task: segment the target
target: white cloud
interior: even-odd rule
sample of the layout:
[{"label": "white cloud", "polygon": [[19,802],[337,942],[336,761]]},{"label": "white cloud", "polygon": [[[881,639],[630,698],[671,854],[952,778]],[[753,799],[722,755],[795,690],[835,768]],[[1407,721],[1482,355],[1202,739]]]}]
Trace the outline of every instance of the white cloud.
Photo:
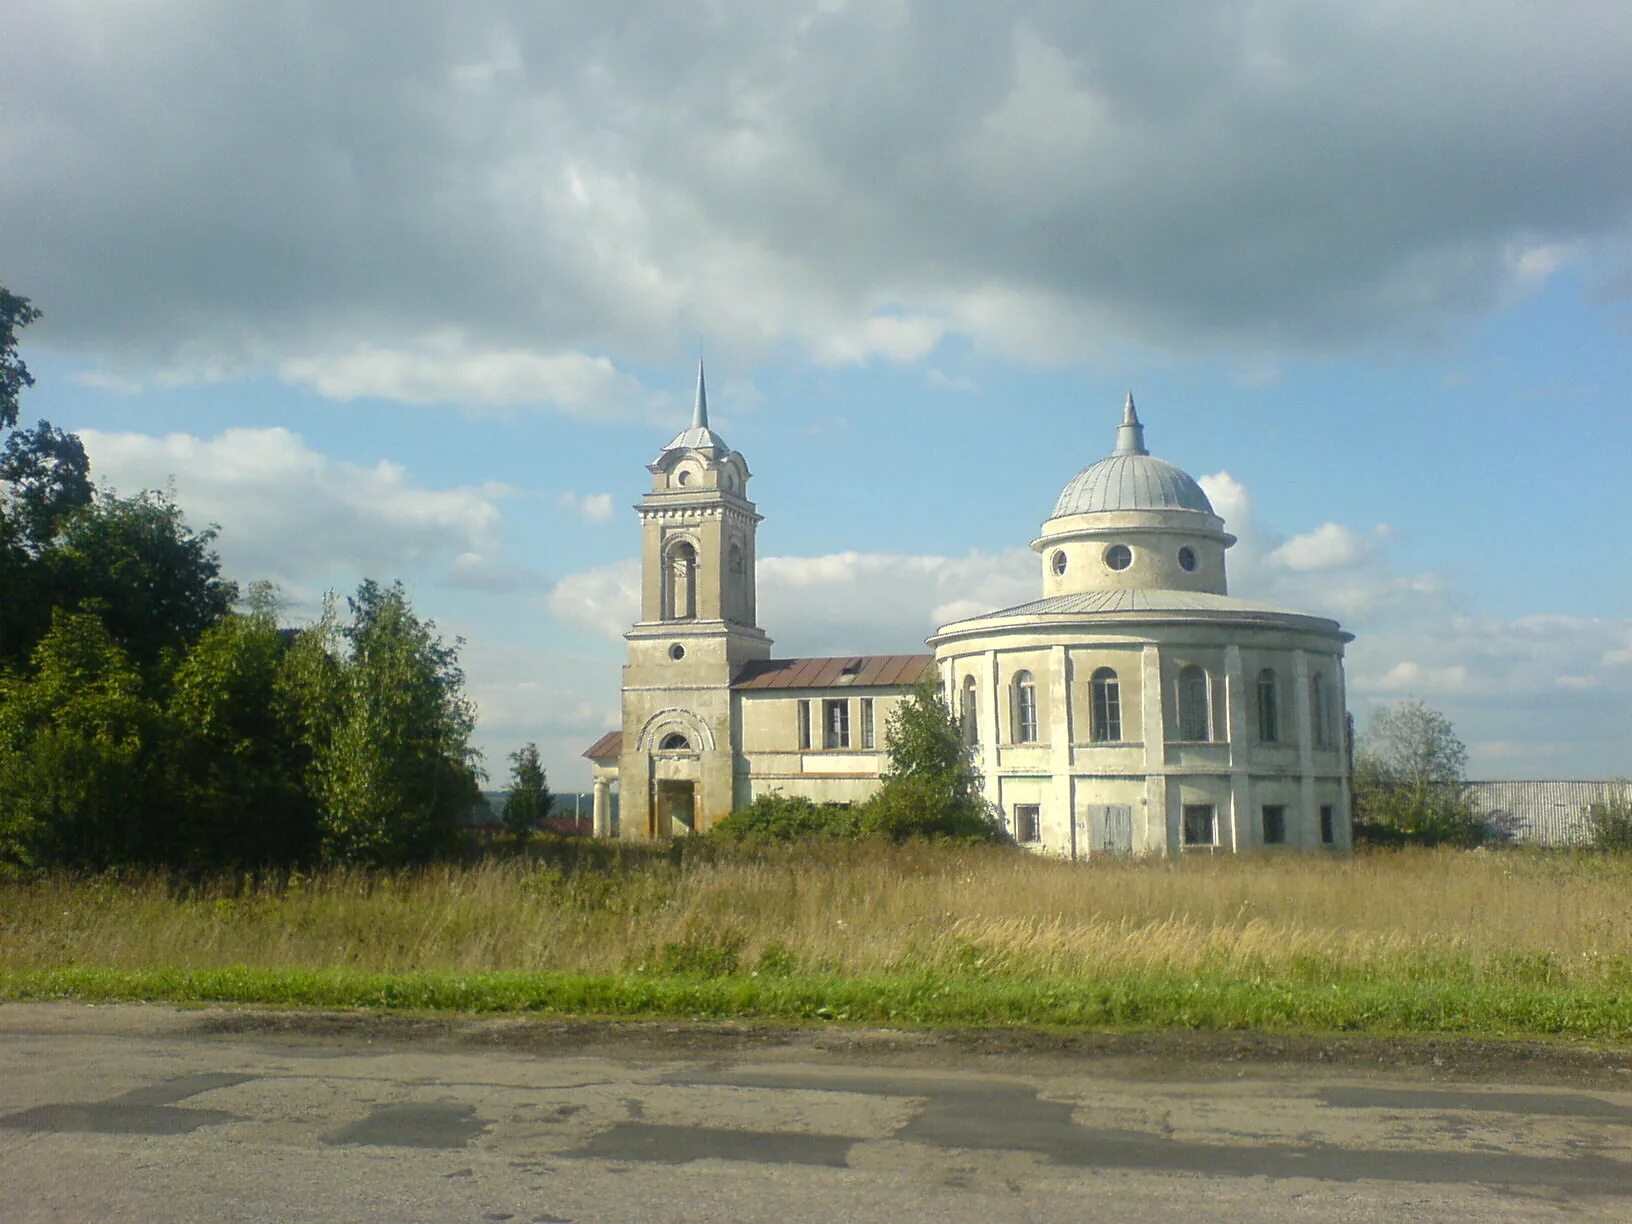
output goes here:
[{"label": "white cloud", "polygon": [[[844,552],[814,557],[761,557],[758,571],[759,621],[776,640],[779,653],[801,655],[856,653],[915,653],[925,650],[924,640],[940,623],[1036,598],[1039,580],[1036,558],[1028,549],[997,554],[972,553],[959,557],[881,553]],[[639,614],[640,563],[628,561],[563,578],[552,591],[545,605],[557,618],[619,639]]]},{"label": "white cloud", "polygon": [[614,503],[611,493],[580,494],[571,492],[562,492],[557,499],[559,504],[587,522],[598,524],[608,522],[614,517]]},{"label": "white cloud", "polygon": [[340,574],[391,578],[408,568],[452,562],[467,571],[495,549],[503,485],[440,489],[417,485],[402,466],[385,460],[370,466],[336,460],[310,448],[299,436],[284,428],[235,428],[208,439],[180,433],[163,436],[80,430],[98,483],[125,492],[170,486],[191,523],[218,523],[222,529],[217,544],[229,573],[241,580],[272,579],[296,588]]},{"label": "white cloud", "polygon": [[1299,572],[1350,568],[1363,562],[1368,554],[1368,544],[1361,534],[1350,528],[1334,522],[1327,522],[1313,531],[1294,536],[1268,554],[1271,562]]},{"label": "white cloud", "polygon": [[926,372],[926,382],[933,387],[965,393],[975,393],[978,388],[972,379],[966,377],[951,375],[939,369],[931,368]]},{"label": "white cloud", "polygon": [[503,350],[475,348],[458,335],[446,334],[428,339],[411,350],[362,346],[332,356],[292,358],[281,362],[278,373],[287,381],[310,385],[326,397],[344,401],[369,397],[419,405],[448,404],[487,407],[548,405],[574,416],[621,417],[655,406],[658,398],[633,378],[618,371],[609,358],[574,352],[543,354],[517,349]]}]

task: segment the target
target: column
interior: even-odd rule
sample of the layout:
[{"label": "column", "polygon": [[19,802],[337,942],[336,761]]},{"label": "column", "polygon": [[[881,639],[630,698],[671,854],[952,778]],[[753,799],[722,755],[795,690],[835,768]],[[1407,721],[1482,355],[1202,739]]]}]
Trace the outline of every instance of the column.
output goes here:
[{"label": "column", "polygon": [[1141,659],[1141,706],[1140,717],[1146,778],[1145,827],[1141,850],[1148,852],[1176,853],[1178,845],[1177,833],[1169,814],[1165,751],[1166,742],[1161,661],[1158,647],[1152,643],[1143,647]]},{"label": "column", "polygon": [[610,779],[598,776],[593,779],[593,836],[597,839],[605,840],[611,838]]},{"label": "column", "polygon": [[1298,819],[1292,822],[1288,831],[1290,843],[1295,829],[1296,844],[1302,847],[1309,844],[1307,832],[1312,822],[1316,831],[1314,839],[1318,845],[1318,809],[1315,805],[1313,767],[1312,714],[1309,659],[1306,650],[1299,649],[1293,652],[1293,681],[1294,693],[1293,712],[1296,726],[1300,782]]},{"label": "column", "polygon": [[1049,697],[1049,744],[1051,780],[1049,805],[1055,818],[1064,822],[1066,850],[1080,855],[1083,849],[1077,845],[1073,788],[1073,727],[1070,667],[1066,647],[1056,644],[1050,651],[1050,664],[1047,690]]},{"label": "column", "polygon": [[1231,643],[1225,651],[1226,713],[1231,791],[1231,824],[1229,844],[1232,851],[1237,853],[1256,844],[1258,839],[1248,762],[1250,753],[1244,668],[1240,647]]}]

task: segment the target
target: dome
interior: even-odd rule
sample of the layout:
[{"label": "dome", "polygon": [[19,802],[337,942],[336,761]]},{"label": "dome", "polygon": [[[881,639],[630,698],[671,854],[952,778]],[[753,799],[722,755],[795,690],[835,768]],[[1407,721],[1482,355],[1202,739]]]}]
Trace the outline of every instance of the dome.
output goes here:
[{"label": "dome", "polygon": [[1054,518],[1091,513],[1139,510],[1187,510],[1210,514],[1215,513],[1207,496],[1198,483],[1182,469],[1149,454],[1144,446],[1143,431],[1130,393],[1118,433],[1116,450],[1112,455],[1082,470],[1063,488],[1050,517]]}]

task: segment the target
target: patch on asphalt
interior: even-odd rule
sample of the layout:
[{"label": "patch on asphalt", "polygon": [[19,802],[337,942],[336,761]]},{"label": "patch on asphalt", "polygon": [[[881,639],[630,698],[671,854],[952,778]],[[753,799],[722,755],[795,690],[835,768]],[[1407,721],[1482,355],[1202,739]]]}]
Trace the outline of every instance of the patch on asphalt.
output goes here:
[{"label": "patch on asphalt", "polygon": [[105,1101],[54,1104],[38,1106],[0,1117],[0,1128],[37,1133],[90,1133],[169,1136],[190,1133],[203,1127],[240,1120],[238,1116],[223,1110],[176,1107],[175,1103],[207,1091],[234,1086],[258,1077],[231,1073],[205,1073],[174,1078],[139,1088]]},{"label": "patch on asphalt", "polygon": [[447,1102],[429,1103],[396,1103],[376,1107],[368,1117],[343,1127],[324,1136],[324,1141],[332,1145],[388,1146],[441,1149],[461,1149],[488,1130],[490,1124],[476,1117],[474,1106]]},{"label": "patch on asphalt", "polygon": [[839,1168],[847,1167],[849,1149],[857,1142],[856,1137],[792,1132],[756,1131],[625,1122],[594,1135],[578,1150],[563,1152],[563,1156],[614,1161],[673,1164],[712,1159],[772,1164],[800,1164]]}]

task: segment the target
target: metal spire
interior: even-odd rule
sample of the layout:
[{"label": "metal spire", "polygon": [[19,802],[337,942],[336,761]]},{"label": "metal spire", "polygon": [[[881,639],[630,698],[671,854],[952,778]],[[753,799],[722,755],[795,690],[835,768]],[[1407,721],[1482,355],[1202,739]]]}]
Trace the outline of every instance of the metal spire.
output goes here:
[{"label": "metal spire", "polygon": [[1127,397],[1121,422],[1118,428],[1115,455],[1148,455],[1144,440],[1144,429],[1138,418],[1131,390]]},{"label": "metal spire", "polygon": [[708,429],[708,423],[707,402],[704,365],[700,357],[698,371],[696,397],[693,417],[691,425],[692,429]]}]

